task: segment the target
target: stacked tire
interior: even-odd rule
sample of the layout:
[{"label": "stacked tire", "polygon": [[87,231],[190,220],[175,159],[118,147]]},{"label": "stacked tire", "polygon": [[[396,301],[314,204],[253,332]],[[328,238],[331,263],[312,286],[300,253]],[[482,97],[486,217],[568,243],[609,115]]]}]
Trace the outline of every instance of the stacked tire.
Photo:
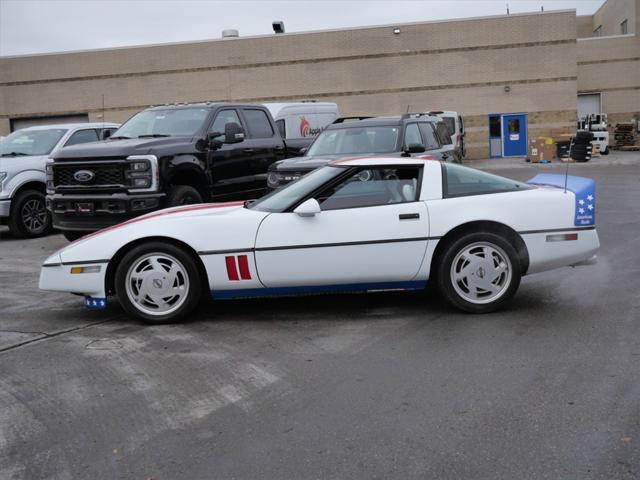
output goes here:
[{"label": "stacked tire", "polygon": [[586,162],[591,159],[593,146],[592,145],[593,135],[591,132],[579,131],[574,138],[570,151],[570,157],[577,162]]}]

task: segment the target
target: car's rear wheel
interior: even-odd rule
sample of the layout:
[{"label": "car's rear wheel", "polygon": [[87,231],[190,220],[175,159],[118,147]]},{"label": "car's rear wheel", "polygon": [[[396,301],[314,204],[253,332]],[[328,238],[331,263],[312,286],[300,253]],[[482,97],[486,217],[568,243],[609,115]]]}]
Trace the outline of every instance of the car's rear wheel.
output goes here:
[{"label": "car's rear wheel", "polygon": [[464,311],[472,313],[486,313],[496,310],[511,298],[517,290],[521,280],[521,268],[517,253],[512,245],[499,235],[487,232],[478,232],[465,235],[453,241],[446,247],[437,270],[437,281],[440,292],[450,304]]},{"label": "car's rear wheel", "polygon": [[45,195],[37,190],[25,190],[17,195],[13,201],[8,225],[10,230],[13,235],[19,238],[33,238],[45,235],[51,231],[51,214],[46,210]]},{"label": "car's rear wheel", "polygon": [[149,324],[163,324],[175,322],[184,318],[196,307],[200,299],[202,290],[202,280],[197,266],[194,260],[186,251],[172,244],[161,242],[152,242],[135,247],[126,254],[117,268],[115,278],[116,293],[121,304],[127,313]]}]

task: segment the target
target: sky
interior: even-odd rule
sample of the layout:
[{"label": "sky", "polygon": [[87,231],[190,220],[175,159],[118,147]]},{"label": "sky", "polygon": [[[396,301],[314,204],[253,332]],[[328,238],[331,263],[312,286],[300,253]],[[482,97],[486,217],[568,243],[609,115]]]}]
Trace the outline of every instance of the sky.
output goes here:
[{"label": "sky", "polygon": [[0,56],[9,56],[30,54],[212,39],[220,38],[222,30],[231,28],[239,30],[241,36],[272,34],[271,21],[284,20],[286,32],[296,32],[328,29],[505,14],[508,3],[511,14],[544,10],[576,9],[579,15],[593,14],[605,0],[333,0],[77,0],[0,0]]}]

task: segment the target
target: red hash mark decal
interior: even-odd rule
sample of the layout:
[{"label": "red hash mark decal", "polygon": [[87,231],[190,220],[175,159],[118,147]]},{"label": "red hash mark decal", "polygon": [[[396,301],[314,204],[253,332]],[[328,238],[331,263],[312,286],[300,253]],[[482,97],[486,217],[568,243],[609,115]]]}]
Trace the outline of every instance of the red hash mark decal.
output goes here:
[{"label": "red hash mark decal", "polygon": [[234,281],[238,281],[239,279],[238,272],[236,266],[235,257],[233,256],[226,256],[225,259],[226,263],[226,267],[229,280]]},{"label": "red hash mark decal", "polygon": [[251,280],[250,268],[247,255],[241,255],[237,257],[233,256],[226,256],[225,259],[228,278],[231,281],[247,280]]},{"label": "red hash mark decal", "polygon": [[241,278],[244,280],[250,280],[251,278],[247,255],[241,255],[239,256],[238,257],[238,261],[240,273]]}]

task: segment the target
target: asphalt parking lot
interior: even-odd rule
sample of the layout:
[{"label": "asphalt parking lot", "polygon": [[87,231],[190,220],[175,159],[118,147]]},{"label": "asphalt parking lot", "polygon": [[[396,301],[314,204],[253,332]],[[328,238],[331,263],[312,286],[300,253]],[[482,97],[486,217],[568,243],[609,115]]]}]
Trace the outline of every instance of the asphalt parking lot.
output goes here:
[{"label": "asphalt parking lot", "polygon": [[[520,290],[508,310],[484,316],[460,315],[430,295],[397,293],[206,303],[188,323],[150,328],[128,319],[114,301],[106,311],[86,311],[79,297],[37,291],[38,270],[43,258],[67,242],[59,235],[28,241],[14,240],[3,226],[0,236],[0,479],[348,479],[352,478],[525,479],[635,479],[640,477],[640,211],[640,155],[606,165],[571,165],[572,173],[598,180],[598,229],[602,245],[597,266],[564,269],[524,278]],[[522,165],[496,172],[524,181],[537,171],[564,171],[564,167]]]}]

